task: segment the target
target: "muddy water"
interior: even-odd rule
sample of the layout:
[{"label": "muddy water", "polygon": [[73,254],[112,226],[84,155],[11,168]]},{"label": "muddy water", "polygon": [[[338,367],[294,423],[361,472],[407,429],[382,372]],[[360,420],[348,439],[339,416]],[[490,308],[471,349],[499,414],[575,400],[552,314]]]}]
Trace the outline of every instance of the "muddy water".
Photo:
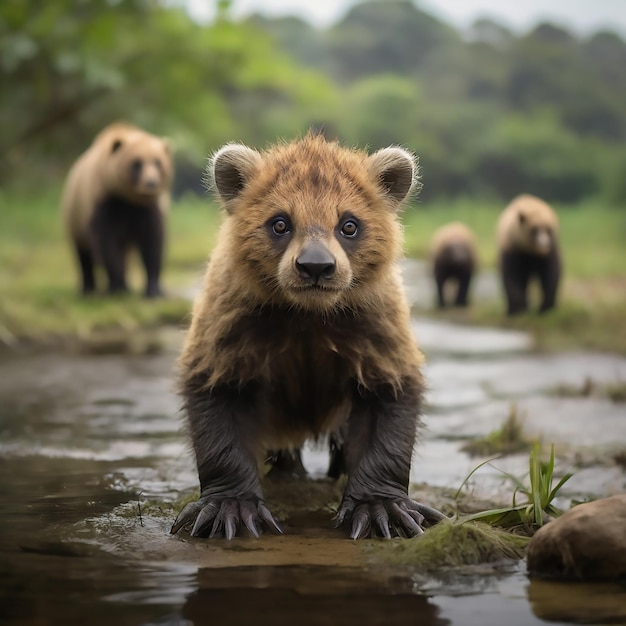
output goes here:
[{"label": "muddy water", "polygon": [[[367,542],[351,542],[330,526],[331,510],[320,510],[319,498],[337,498],[336,487],[320,481],[294,492],[292,507],[284,515],[285,536],[210,542],[167,534],[180,497],[198,486],[194,466],[180,429],[177,400],[172,391],[172,370],[179,338],[160,354],[147,356],[32,355],[4,357],[0,365],[0,623],[20,625],[61,624],[172,624],[388,624],[397,621],[427,625],[527,625],[547,623],[626,623],[626,588],[606,585],[559,585],[527,580],[522,563],[443,573],[436,577],[373,563]],[[591,373],[597,381],[626,380],[626,360],[606,355],[573,354],[538,357],[529,352],[529,339],[524,334],[461,328],[431,321],[416,322],[416,332],[428,357],[426,373],[430,387],[425,429],[411,476],[416,483],[455,488],[478,461],[459,451],[463,439],[488,432],[501,424],[513,400],[525,414],[527,430],[556,442],[563,472],[583,457],[586,461],[569,485],[568,496],[603,495],[626,490],[624,471],[608,461],[616,441],[626,442],[625,408],[602,398],[559,398],[549,393],[558,384],[581,384]],[[476,497],[511,497],[498,472],[487,467],[469,485]],[[322,477],[328,459],[320,448],[308,448],[304,459],[312,475]],[[502,468],[524,475],[526,460],[522,454],[499,461]]]}]

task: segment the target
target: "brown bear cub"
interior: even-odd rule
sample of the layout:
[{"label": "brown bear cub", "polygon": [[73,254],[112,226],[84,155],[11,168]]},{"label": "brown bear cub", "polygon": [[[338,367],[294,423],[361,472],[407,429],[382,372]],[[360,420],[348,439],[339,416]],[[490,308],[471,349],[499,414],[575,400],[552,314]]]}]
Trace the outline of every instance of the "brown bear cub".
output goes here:
[{"label": "brown bear cub", "polygon": [[417,182],[415,157],[397,146],[368,155],[310,134],[300,140],[260,153],[243,145],[229,144],[220,149],[210,161],[209,174],[226,215],[207,269],[202,291],[194,305],[191,325],[179,363],[181,370],[181,393],[199,473],[201,496],[182,510],[172,528],[173,533],[185,527],[195,536],[224,536],[230,539],[244,528],[257,537],[262,523],[279,533],[280,529],[264,502],[258,467],[268,450],[291,450],[324,433],[340,434],[348,477],[336,520],[338,526],[347,525],[352,539],[369,534],[413,536],[422,533],[421,523],[441,520],[441,514],[408,498],[409,471],[420,415],[424,385],[420,369],[422,358],[411,331],[409,312],[397,265],[402,242],[397,212]]},{"label": "brown bear cub", "polygon": [[163,250],[165,214],[169,205],[173,168],[170,150],[166,141],[125,123],[116,123],[107,127],[97,135],[89,149],[78,159],[69,172],[65,185],[62,202],[63,218],[76,254],[82,277],[82,293],[89,294],[95,290],[95,264],[103,264],[108,278],[108,292],[113,293],[127,291],[126,272],[126,257],[130,247],[136,247],[140,254],[146,273],[145,296],[152,297],[161,295],[160,278]]},{"label": "brown bear cub", "polygon": [[[431,241],[430,255],[433,274],[437,290],[437,304],[439,308],[443,308],[450,304],[459,307],[466,307],[468,303],[468,297],[471,281],[477,266],[477,258],[475,238],[471,230],[461,222],[452,222],[441,227],[434,234]],[[455,285],[455,291],[454,297],[449,303],[450,295],[445,292],[450,290],[446,285]]]},{"label": "brown bear cub", "polygon": [[542,301],[538,312],[546,312],[555,306],[556,295],[561,273],[561,263],[558,240],[558,218],[549,205],[535,196],[524,194],[515,198],[501,214],[497,228],[497,239],[499,254],[500,272],[507,302],[507,314],[511,316],[528,310],[528,300],[527,295],[529,283],[532,279],[538,279],[542,292]]}]

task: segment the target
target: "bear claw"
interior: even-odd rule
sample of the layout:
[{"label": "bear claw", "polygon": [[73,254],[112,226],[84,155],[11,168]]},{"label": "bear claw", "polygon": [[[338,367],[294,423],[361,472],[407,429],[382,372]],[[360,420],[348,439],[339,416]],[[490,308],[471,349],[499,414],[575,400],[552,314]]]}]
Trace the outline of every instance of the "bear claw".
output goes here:
[{"label": "bear claw", "polygon": [[447,518],[437,510],[409,499],[382,499],[366,502],[358,502],[349,497],[344,499],[338,511],[335,521],[336,528],[350,523],[350,538],[354,540],[366,537],[371,534],[378,534],[385,538],[391,538],[392,536],[413,537],[423,534],[423,522],[431,525]]},{"label": "bear claw", "polygon": [[232,498],[201,497],[196,501],[186,505],[176,519],[169,533],[176,534],[180,529],[191,527],[189,531],[191,536],[198,537],[224,537],[229,540],[236,536],[243,525],[253,537],[258,538],[260,534],[260,526],[263,521],[276,534],[282,534],[282,529],[262,500],[251,500]]}]

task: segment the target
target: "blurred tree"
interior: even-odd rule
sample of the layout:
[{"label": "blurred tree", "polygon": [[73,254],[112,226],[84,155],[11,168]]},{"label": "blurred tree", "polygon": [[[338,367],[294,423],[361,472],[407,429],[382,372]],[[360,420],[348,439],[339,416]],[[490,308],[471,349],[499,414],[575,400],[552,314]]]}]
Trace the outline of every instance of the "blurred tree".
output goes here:
[{"label": "blurred tree", "polygon": [[420,99],[418,87],[415,81],[411,81],[399,76],[383,74],[361,80],[351,85],[347,92],[343,103],[342,118],[340,126],[343,137],[350,143],[357,144],[367,137],[367,144],[372,149],[377,149],[394,144],[410,144],[416,133],[420,117]]},{"label": "blurred tree", "polygon": [[626,158],[626,43],[617,34],[604,31],[582,40],[558,25],[544,23],[519,36],[491,20],[478,20],[464,37],[408,0],[369,0],[353,6],[341,21],[322,31],[298,19],[254,16],[242,21],[233,20],[231,0],[216,0],[216,17],[210,24],[195,23],[185,11],[185,0],[57,0],[45,4],[31,0],[2,0],[0,10],[0,181],[23,180],[46,172],[56,180],[102,126],[120,117],[172,138],[186,175],[192,182],[207,153],[230,139],[262,146],[269,141],[301,134],[311,126],[352,143],[373,148],[401,142],[420,156],[424,182],[423,197],[462,194],[509,196],[531,190],[554,201],[574,201],[601,192],[614,203],[624,203],[624,166]]},{"label": "blurred tree", "polygon": [[485,140],[482,150],[476,156],[476,172],[478,176],[489,182],[501,197],[509,198],[523,191],[543,197],[550,201],[573,202],[597,192],[600,185],[598,173],[590,165],[589,151],[583,150],[584,146],[574,134],[561,126],[550,111],[530,116],[508,116],[495,125]]},{"label": "blurred tree", "polygon": [[248,21],[271,36],[280,49],[290,54],[299,62],[307,66],[322,69],[327,66],[327,50],[324,42],[323,33],[318,30],[300,18],[291,16],[287,17],[269,18],[259,14],[253,14]]},{"label": "blurred tree", "polygon": [[321,108],[333,90],[321,74],[303,70],[284,53],[279,52],[267,35],[251,24],[238,24],[229,19],[229,3],[222,1],[218,20],[206,26],[193,22],[183,9],[155,0],[62,0],[41,4],[31,0],[7,0],[0,5],[0,149],[0,178],[9,178],[13,172],[36,167],[37,162],[50,166],[59,174],[102,126],[122,117],[154,132],[172,135],[175,144],[201,158],[225,140],[259,140],[265,112],[280,107],[283,113],[277,132],[297,132],[304,116],[317,106]]},{"label": "blurred tree", "polygon": [[410,0],[371,0],[354,6],[342,20],[328,31],[328,44],[332,73],[342,82],[354,81],[364,76],[381,73],[397,73],[405,75],[414,75],[417,69],[429,55],[442,46],[459,38],[455,31],[429,14],[420,10]]},{"label": "blurred tree", "polygon": [[624,113],[624,101],[616,98],[600,79],[595,69],[585,63],[583,49],[567,31],[550,24],[541,24],[525,37],[521,38],[512,48],[506,97],[513,108],[529,111],[534,108],[550,105],[560,112],[560,117],[566,126],[579,133],[597,135],[608,141],[620,141],[626,138],[626,117]]}]

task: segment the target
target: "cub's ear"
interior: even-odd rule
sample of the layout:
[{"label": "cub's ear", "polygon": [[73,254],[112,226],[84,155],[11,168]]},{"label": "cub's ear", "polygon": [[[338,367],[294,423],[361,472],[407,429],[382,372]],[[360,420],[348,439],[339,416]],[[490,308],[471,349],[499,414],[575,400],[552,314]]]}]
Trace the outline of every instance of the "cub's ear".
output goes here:
[{"label": "cub's ear", "polygon": [[367,161],[369,172],[396,207],[412,192],[420,187],[418,175],[419,170],[417,157],[403,148],[392,146],[378,151],[368,157]]},{"label": "cub's ear", "polygon": [[210,186],[215,188],[217,194],[228,210],[228,203],[237,197],[261,165],[261,156],[257,151],[240,144],[227,144],[215,153],[210,159],[207,171],[207,181]]}]

